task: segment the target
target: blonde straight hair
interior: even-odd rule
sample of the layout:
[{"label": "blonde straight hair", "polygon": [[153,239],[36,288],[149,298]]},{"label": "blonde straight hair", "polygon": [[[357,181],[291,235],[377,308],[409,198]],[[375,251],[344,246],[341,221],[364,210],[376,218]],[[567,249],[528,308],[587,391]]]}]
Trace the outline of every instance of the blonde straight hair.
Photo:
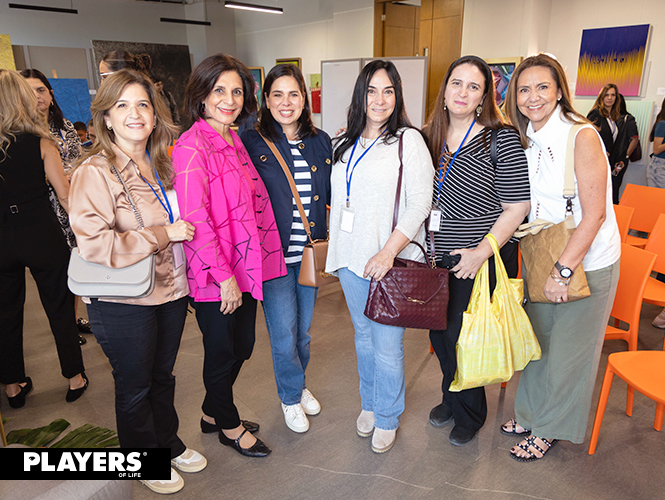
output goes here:
[{"label": "blonde straight hair", "polygon": [[16,71],[0,69],[0,161],[4,161],[7,149],[12,141],[16,139],[16,134],[27,133],[55,142],[49,131],[45,116],[37,108],[37,100],[33,91],[26,79]]}]

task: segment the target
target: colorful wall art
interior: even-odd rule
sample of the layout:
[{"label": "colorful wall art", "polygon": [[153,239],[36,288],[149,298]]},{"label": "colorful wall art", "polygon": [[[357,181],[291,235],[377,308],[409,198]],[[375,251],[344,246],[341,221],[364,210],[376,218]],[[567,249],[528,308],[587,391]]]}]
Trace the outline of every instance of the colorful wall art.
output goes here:
[{"label": "colorful wall art", "polygon": [[16,70],[15,62],[10,39],[10,35],[0,34],[0,69]]},{"label": "colorful wall art", "polygon": [[615,83],[624,96],[639,96],[647,46],[649,37],[650,25],[637,25],[631,26],[583,30],[579,60],[576,88],[576,95],[596,96],[604,85],[608,83]]}]

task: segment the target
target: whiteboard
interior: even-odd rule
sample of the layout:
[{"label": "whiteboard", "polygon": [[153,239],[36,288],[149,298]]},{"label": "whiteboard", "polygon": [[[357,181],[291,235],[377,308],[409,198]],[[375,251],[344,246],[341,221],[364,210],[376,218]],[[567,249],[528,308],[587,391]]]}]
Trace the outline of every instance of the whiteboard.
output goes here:
[{"label": "whiteboard", "polygon": [[331,60],[321,62],[321,128],[333,138],[336,131],[343,127],[346,127],[347,113],[351,100],[355,82],[361,70],[361,59]]},{"label": "whiteboard", "polygon": [[373,60],[378,59],[387,60],[393,62],[399,73],[402,81],[405,105],[408,116],[413,126],[420,128],[424,125],[426,118],[426,100],[427,68],[428,60],[426,56],[421,57],[390,57],[363,59],[363,67]]}]

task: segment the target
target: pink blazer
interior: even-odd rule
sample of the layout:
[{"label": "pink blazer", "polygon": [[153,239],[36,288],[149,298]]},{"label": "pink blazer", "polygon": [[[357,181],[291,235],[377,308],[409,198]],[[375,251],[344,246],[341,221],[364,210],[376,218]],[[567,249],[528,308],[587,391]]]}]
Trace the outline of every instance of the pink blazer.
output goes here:
[{"label": "pink blazer", "polygon": [[231,130],[234,146],[229,145],[206,121],[199,119],[178,140],[173,150],[172,161],[175,172],[174,187],[177,193],[181,217],[195,226],[196,230],[192,242],[184,242],[190,293],[196,301],[211,302],[220,300],[219,283],[235,276],[241,292],[249,292],[258,300],[262,300],[262,282],[287,274],[280,239],[267,191],[238,135]]}]

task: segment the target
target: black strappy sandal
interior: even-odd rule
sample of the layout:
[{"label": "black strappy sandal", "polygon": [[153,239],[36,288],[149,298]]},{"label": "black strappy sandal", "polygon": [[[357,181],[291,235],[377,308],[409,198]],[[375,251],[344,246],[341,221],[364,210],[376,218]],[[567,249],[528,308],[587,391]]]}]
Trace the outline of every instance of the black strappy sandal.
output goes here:
[{"label": "black strappy sandal", "polygon": [[500,432],[505,435],[512,436],[527,436],[531,434],[530,430],[526,430],[522,432],[516,432],[517,424],[515,418],[511,418],[508,424],[510,426],[510,430],[506,430],[505,427],[507,424],[501,425]]},{"label": "black strappy sandal", "polygon": [[[526,439],[526,446],[521,443],[515,445],[530,455],[526,457],[521,457],[514,454],[511,449],[510,456],[517,461],[522,462],[531,462],[543,458],[545,455],[558,440],[555,439],[550,442],[544,438],[540,438],[532,435]],[[539,439],[547,445],[546,449],[543,449],[535,443],[536,439]],[[528,448],[534,448],[542,455],[538,457]]]}]

